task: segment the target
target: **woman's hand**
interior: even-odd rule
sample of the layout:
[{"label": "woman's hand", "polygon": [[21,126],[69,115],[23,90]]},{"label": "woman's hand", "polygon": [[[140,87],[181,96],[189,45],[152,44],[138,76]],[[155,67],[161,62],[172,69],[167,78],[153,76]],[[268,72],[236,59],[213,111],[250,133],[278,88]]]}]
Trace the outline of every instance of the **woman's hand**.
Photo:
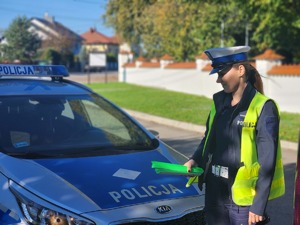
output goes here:
[{"label": "woman's hand", "polygon": [[264,220],[264,217],[253,213],[251,212],[249,212],[249,214],[248,225],[252,225]]},{"label": "woman's hand", "polygon": [[187,172],[191,172],[192,168],[193,167],[197,166],[197,162],[196,164],[195,160],[191,159],[185,163],[184,166],[187,166]]}]

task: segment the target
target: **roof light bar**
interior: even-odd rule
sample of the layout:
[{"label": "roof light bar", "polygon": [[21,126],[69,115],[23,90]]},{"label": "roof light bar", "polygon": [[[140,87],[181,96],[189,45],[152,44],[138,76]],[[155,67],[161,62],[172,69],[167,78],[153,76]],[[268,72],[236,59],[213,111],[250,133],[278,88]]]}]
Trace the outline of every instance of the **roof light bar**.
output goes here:
[{"label": "roof light bar", "polygon": [[69,76],[68,70],[67,70],[65,66],[61,65],[47,65],[43,66],[39,65],[18,65],[10,64],[12,65],[6,64],[0,64],[0,76],[24,76],[51,77],[65,77]]}]

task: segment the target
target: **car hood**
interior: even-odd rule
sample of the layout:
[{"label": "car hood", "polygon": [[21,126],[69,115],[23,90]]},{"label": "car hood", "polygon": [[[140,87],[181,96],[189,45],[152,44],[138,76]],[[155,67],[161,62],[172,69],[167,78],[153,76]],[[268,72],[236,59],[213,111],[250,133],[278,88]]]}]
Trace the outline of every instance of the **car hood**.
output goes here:
[{"label": "car hood", "polygon": [[[186,188],[187,177],[157,174],[151,167],[151,160],[169,162],[160,152],[156,150],[151,151],[134,153],[109,156],[103,156],[76,158],[25,160],[9,157],[9,160],[4,160],[6,165],[2,164],[1,171],[5,165],[7,176],[15,182],[48,201],[49,201],[74,212],[88,212],[122,207],[158,201],[183,198],[191,196],[198,195],[198,191],[194,187]],[[13,164],[7,164],[10,160],[15,161]]]}]

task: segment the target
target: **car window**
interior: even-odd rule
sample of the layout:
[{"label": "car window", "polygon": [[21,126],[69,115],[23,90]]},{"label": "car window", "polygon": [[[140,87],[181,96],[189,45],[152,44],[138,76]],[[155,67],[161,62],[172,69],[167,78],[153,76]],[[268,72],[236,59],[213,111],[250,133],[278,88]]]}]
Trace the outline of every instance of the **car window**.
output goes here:
[{"label": "car window", "polygon": [[84,104],[93,127],[96,127],[103,130],[103,131],[108,132],[121,138],[125,140],[130,140],[130,136],[128,130],[124,124],[117,118],[113,116],[110,112],[104,110],[101,106],[102,105],[98,105],[93,102],[89,101],[83,101],[83,105]]},{"label": "car window", "polygon": [[74,119],[74,114],[71,107],[70,106],[69,102],[66,102],[64,105],[64,110],[62,112],[62,116],[64,116],[70,119]]},{"label": "car window", "polygon": [[1,151],[11,155],[22,157],[38,157],[57,156],[61,157],[74,155],[79,156],[94,154],[99,155],[119,154],[128,153],[135,151],[142,151],[154,148],[152,139],[137,125],[116,107],[100,96],[99,95],[57,95],[50,96],[46,95],[36,96],[9,96],[0,98],[0,141]]}]

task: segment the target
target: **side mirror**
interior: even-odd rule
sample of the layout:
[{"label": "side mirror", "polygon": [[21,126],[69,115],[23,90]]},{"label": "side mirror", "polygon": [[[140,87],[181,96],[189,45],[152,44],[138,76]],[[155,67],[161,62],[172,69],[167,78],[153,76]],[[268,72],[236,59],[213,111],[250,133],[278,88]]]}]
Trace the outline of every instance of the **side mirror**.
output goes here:
[{"label": "side mirror", "polygon": [[152,140],[152,145],[154,149],[157,149],[159,147],[160,143],[158,139],[154,138]]},{"label": "side mirror", "polygon": [[151,132],[155,137],[159,139],[159,132],[155,130],[151,130],[150,128],[149,132]]}]

